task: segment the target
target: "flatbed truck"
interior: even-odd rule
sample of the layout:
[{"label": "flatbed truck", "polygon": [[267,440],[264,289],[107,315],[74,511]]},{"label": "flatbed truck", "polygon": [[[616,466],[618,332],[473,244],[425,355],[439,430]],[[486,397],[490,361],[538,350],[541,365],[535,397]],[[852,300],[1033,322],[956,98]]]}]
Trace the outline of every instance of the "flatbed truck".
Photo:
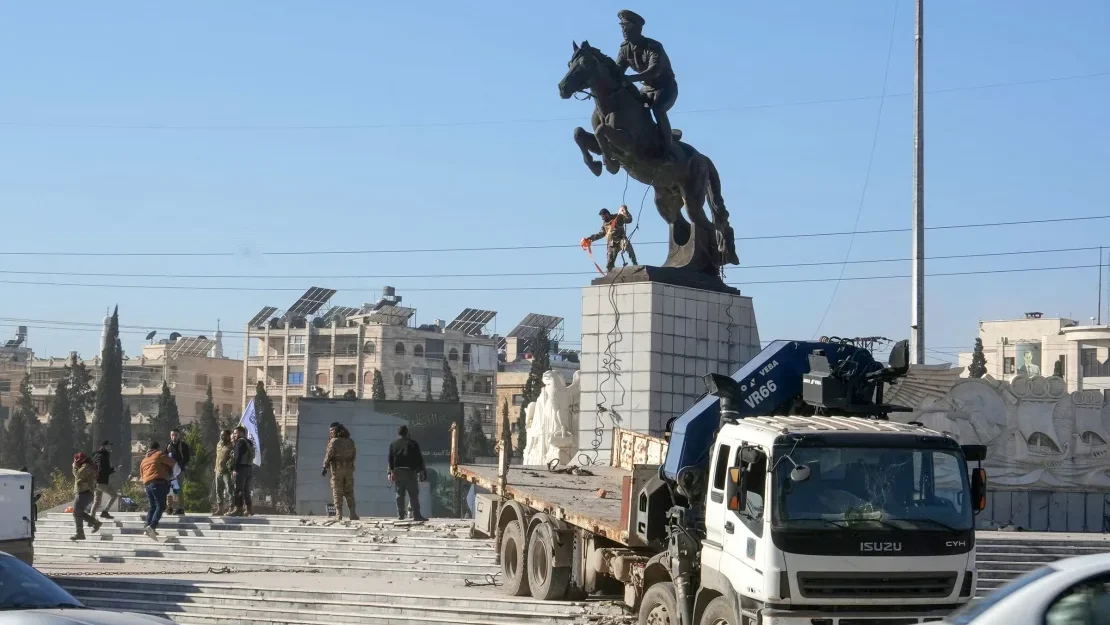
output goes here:
[{"label": "flatbed truck", "polygon": [[888,414],[901,408],[882,404],[883,386],[908,370],[906,342],[898,343],[887,367],[873,360],[868,350],[846,343],[776,341],[731,376],[706,375],[708,394],[672,423],[664,438],[614,428],[610,464],[581,467],[510,467],[504,445],[497,466],[459,463],[456,442],[452,452],[452,474],[489,492],[476,497],[475,531],[493,538],[506,592],[546,600],[618,594],[642,624],[705,625],[897,625],[938,620],[973,597],[976,582],[973,515],[985,506],[985,472],[969,465],[984,458],[982,446],[961,446],[949,436],[917,425],[889,421]]}]

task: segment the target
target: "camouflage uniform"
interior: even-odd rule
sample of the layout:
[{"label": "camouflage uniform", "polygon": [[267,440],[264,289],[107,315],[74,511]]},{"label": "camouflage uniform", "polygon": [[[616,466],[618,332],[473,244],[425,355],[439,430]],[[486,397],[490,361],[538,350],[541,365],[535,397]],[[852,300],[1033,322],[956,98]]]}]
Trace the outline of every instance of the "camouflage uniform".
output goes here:
[{"label": "camouflage uniform", "polygon": [[356,447],[345,427],[334,428],[332,435],[325,452],[324,469],[330,472],[330,478],[337,520],[342,518],[343,500],[346,499],[352,521],[357,519],[354,491],[354,473],[356,453]]},{"label": "camouflage uniform", "polygon": [[627,237],[625,225],[633,221],[630,215],[622,211],[603,222],[601,230],[595,234],[588,237],[584,241],[595,242],[603,238],[607,239],[606,271],[613,271],[617,255],[622,251],[627,253],[632,264],[636,266],[637,262],[633,247]]},{"label": "camouflage uniform", "polygon": [[230,441],[219,440],[216,450],[216,458],[214,472],[213,497],[215,501],[214,508],[214,513],[218,515],[230,512],[232,507],[234,485],[232,480],[233,462],[232,458],[233,446]]}]

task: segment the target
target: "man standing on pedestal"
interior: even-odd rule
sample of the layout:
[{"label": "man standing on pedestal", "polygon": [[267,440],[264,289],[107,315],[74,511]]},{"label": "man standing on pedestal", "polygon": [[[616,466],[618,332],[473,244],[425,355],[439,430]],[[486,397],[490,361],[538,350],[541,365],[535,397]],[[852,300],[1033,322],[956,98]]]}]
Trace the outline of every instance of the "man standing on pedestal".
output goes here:
[{"label": "man standing on pedestal", "polygon": [[625,225],[633,221],[626,205],[622,205],[617,215],[612,215],[607,209],[603,209],[598,213],[602,219],[602,227],[600,231],[581,240],[581,246],[588,251],[590,243],[605,238],[607,243],[606,272],[611,272],[614,268],[617,255],[622,251],[627,253],[632,264],[636,266],[637,262],[634,250],[627,236]]}]

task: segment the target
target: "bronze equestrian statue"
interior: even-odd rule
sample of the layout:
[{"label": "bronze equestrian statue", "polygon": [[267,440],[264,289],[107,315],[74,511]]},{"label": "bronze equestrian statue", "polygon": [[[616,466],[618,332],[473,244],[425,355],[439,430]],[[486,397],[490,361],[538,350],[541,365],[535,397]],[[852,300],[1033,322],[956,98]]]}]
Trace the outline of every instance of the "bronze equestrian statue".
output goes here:
[{"label": "bronze equestrian statue", "polygon": [[[656,209],[670,226],[669,254],[663,267],[683,269],[718,277],[723,266],[738,263],[733,232],[721,192],[720,178],[713,162],[681,139],[680,132],[674,131],[674,148],[669,156],[663,135],[652,117],[653,105],[661,101],[663,113],[674,96],[665,90],[646,98],[635,86],[618,63],[585,41],[579,46],[576,42],[567,73],[559,84],[560,97],[567,99],[578,93],[586,93],[594,100],[595,108],[592,118],[593,134],[580,127],[575,129],[574,136],[586,164],[596,176],[601,176],[603,165],[590,154],[601,155],[605,170],[616,175],[622,166],[631,177],[654,188]],[[703,207],[707,198],[713,219],[708,219]],[[681,213],[685,205],[688,222]],[[662,66],[657,57],[656,67]]]}]

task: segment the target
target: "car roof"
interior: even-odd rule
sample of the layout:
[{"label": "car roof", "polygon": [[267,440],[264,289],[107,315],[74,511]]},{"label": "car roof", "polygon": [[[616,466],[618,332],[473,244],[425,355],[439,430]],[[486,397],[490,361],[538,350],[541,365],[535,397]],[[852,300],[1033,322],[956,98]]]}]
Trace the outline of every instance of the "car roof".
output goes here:
[{"label": "car roof", "polygon": [[1077,572],[1088,569],[1097,569],[1110,568],[1110,553],[1100,553],[1067,558],[1051,563],[1049,566],[1060,571],[1069,572]]}]

